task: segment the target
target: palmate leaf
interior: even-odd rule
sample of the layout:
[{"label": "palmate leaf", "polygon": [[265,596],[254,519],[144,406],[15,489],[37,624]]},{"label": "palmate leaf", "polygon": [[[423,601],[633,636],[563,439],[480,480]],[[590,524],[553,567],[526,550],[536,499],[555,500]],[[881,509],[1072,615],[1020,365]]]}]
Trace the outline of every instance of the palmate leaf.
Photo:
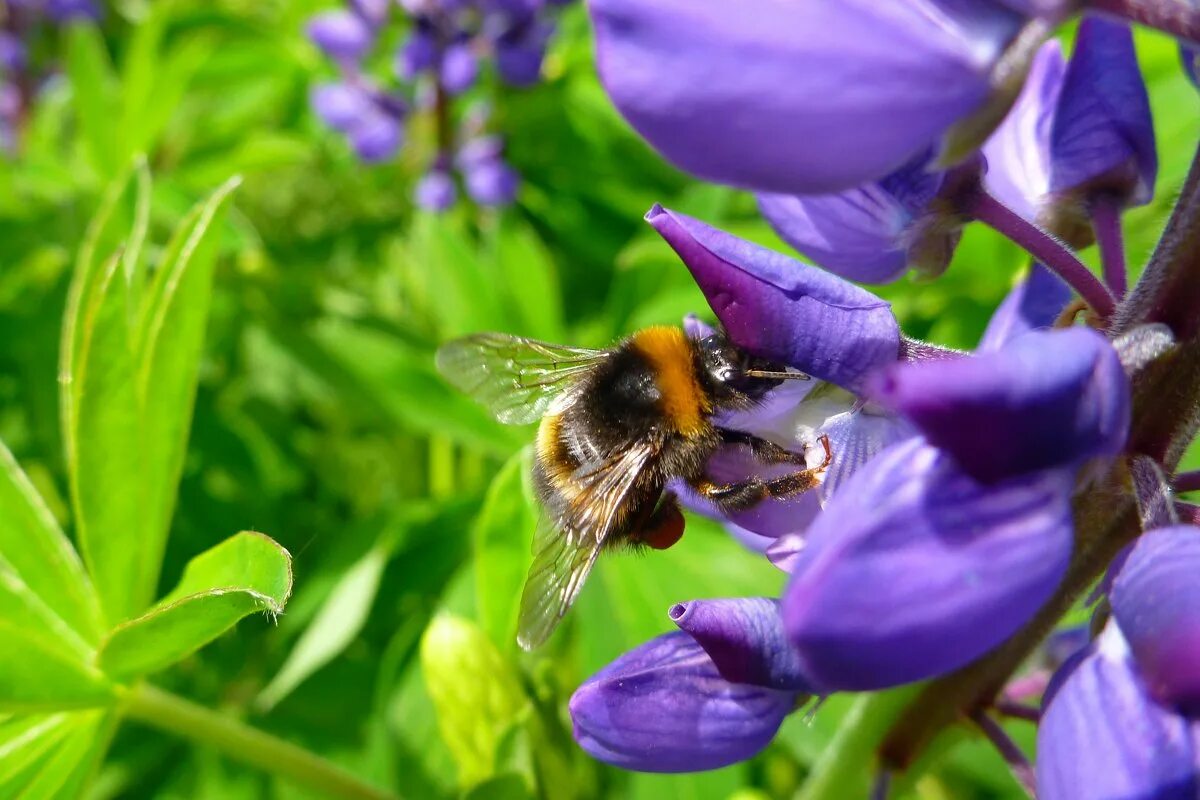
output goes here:
[{"label": "palmate leaf", "polygon": [[94,771],[114,727],[115,718],[112,712],[100,711],[21,716],[0,724],[0,797],[18,797],[24,800],[79,797],[85,782]]},{"label": "palmate leaf", "polygon": [[140,257],[148,212],[149,180],[142,166],[133,192],[128,175],[112,186],[88,230],[73,277],[63,329],[60,403],[77,537],[109,622],[128,619],[149,605],[157,581],[190,422],[211,287],[218,219],[238,181],[230,180],[188,214],[169,243],[151,285],[145,288]]},{"label": "palmate leaf", "polygon": [[241,532],[190,561],[178,586],[150,611],[115,628],[100,650],[98,664],[111,677],[127,679],[164,668],[191,654],[229,629],[244,617],[257,612],[281,613],[292,589],[291,557],[286,550],[267,537],[253,532]]}]

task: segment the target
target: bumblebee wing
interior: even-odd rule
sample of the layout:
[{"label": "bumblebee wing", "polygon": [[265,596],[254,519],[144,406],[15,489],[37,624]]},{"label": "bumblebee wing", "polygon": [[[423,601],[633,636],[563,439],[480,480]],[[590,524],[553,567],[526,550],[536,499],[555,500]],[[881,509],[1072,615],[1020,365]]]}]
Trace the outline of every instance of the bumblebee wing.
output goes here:
[{"label": "bumblebee wing", "polygon": [[626,501],[638,478],[653,461],[660,448],[657,442],[639,442],[621,450],[594,466],[581,468],[574,477],[580,489],[578,496],[571,502],[571,520],[555,521],[544,515],[540,518],[533,545],[533,559],[522,594],[518,630],[518,642],[526,651],[535,648],[547,639],[576,600],[600,552],[618,521],[620,509]]},{"label": "bumblebee wing", "polygon": [[481,333],[454,340],[443,345],[435,356],[439,372],[453,385],[486,406],[497,420],[506,424],[527,424],[541,418],[555,397],[609,356],[608,351],[563,346],[497,333]]}]

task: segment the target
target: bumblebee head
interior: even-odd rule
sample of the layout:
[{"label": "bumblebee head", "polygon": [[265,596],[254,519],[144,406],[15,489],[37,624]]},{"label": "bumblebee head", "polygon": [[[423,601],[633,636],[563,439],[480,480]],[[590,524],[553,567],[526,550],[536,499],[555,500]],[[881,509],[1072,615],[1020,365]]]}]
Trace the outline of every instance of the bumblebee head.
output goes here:
[{"label": "bumblebee head", "polygon": [[702,382],[711,394],[717,406],[734,407],[741,406],[760,400],[766,392],[788,379],[809,379],[807,375],[797,372],[788,372],[786,366],[747,354],[735,345],[722,333],[718,332],[698,341],[696,345],[699,358],[699,370]]}]

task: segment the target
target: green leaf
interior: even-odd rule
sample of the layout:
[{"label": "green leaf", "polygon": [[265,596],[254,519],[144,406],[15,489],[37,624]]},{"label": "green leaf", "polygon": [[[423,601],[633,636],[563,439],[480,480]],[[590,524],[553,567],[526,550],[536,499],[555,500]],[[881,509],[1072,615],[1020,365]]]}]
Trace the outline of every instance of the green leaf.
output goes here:
[{"label": "green leaf", "polygon": [[499,294],[494,288],[499,277],[485,269],[474,244],[454,224],[449,215],[422,213],[415,217],[409,243],[409,275],[419,293],[432,309],[440,324],[441,331],[447,338],[482,330],[511,330],[511,319],[505,312]]},{"label": "green leaf", "polygon": [[101,673],[80,658],[68,643],[58,640],[53,632],[31,629],[25,620],[15,622],[4,612],[11,608],[10,601],[0,598],[0,607],[8,607],[0,613],[0,641],[4,641],[5,655],[0,660],[0,712],[26,712],[49,711],[110,705],[113,700],[113,688]]},{"label": "green leaf", "polygon": [[465,794],[465,800],[534,800],[534,795],[520,775],[506,773],[491,778],[479,784]]},{"label": "green leaf", "polygon": [[94,644],[98,642],[102,631],[98,600],[81,562],[42,499],[5,446],[0,442],[0,563],[55,615],[77,635]]},{"label": "green leaf", "polygon": [[[106,748],[113,725],[113,715],[109,712],[95,711],[56,715],[60,720],[52,745],[39,753],[37,758],[25,764],[24,768],[7,781],[0,775],[0,794],[6,797],[18,796],[23,800],[48,800],[52,798],[79,798],[84,783],[93,771],[100,756]],[[4,745],[0,743],[0,762],[4,761],[3,753]]]},{"label": "green leaf", "polygon": [[[107,193],[83,243],[71,287],[63,332],[61,406],[77,538],[109,620],[127,620],[149,604],[156,586],[187,439],[212,280],[215,220],[225,206],[237,180],[228,182],[190,212],[167,247],[152,285],[144,289],[140,259],[147,224],[150,186],[144,166],[138,166],[133,210],[125,209],[130,179],[124,175]],[[124,256],[120,258],[121,238],[130,229]],[[109,250],[117,253],[100,260]]]},{"label": "green leaf", "polygon": [[218,188],[208,199],[196,206],[176,231],[149,291],[139,337],[138,388],[141,400],[139,440],[143,448],[141,482],[149,525],[135,548],[143,555],[136,577],[139,591],[149,600],[156,588],[188,439],[211,296],[219,220],[241,179],[235,177]]},{"label": "green leaf", "polygon": [[519,330],[524,335],[553,342],[563,341],[564,335],[561,291],[554,263],[549,253],[530,227],[514,215],[504,215],[500,220],[494,243],[498,271],[496,281],[508,289],[509,299],[519,319]]},{"label": "green leaf", "polygon": [[506,733],[529,712],[529,704],[511,667],[481,629],[461,617],[442,615],[433,620],[422,638],[420,653],[422,675],[435,709],[442,738],[455,759],[459,771],[460,785],[470,787],[492,777],[496,771],[498,750]]},{"label": "green leaf", "polygon": [[98,664],[107,674],[120,678],[128,678],[161,669],[186,657],[228,630],[244,617],[257,612],[282,613],[292,587],[291,559],[287,551],[266,536],[252,532],[241,532],[190,561],[178,586],[149,612],[114,629],[100,651]]},{"label": "green leaf", "polygon": [[67,27],[66,70],[71,87],[80,130],[93,166],[103,179],[115,175],[122,166],[118,139],[118,127],[113,123],[118,117],[117,81],[100,29],[93,25],[72,25]]},{"label": "green leaf", "polygon": [[305,630],[278,673],[259,695],[255,703],[261,708],[270,709],[313,673],[333,660],[357,637],[365,623],[378,591],[380,580],[388,555],[384,547],[374,547],[342,576],[311,623]]},{"label": "green leaf", "polygon": [[532,488],[529,484],[533,449],[527,447],[510,459],[502,468],[490,485],[482,508],[473,528],[474,559],[478,615],[482,625],[492,642],[502,649],[510,649],[515,641],[516,624],[523,582],[531,559],[530,550],[537,514],[532,505]]}]

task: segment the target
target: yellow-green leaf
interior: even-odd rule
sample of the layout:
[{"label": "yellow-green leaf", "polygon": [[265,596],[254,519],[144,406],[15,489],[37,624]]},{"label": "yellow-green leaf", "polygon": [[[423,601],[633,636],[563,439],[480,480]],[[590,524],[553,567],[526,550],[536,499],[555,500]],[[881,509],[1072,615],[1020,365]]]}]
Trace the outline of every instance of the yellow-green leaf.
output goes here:
[{"label": "yellow-green leaf", "polygon": [[242,532],[195,558],[189,563],[178,586],[150,611],[115,628],[101,649],[98,664],[108,674],[120,680],[162,669],[186,657],[228,630],[244,617],[257,612],[281,613],[292,590],[291,555],[268,537],[252,532]]}]

